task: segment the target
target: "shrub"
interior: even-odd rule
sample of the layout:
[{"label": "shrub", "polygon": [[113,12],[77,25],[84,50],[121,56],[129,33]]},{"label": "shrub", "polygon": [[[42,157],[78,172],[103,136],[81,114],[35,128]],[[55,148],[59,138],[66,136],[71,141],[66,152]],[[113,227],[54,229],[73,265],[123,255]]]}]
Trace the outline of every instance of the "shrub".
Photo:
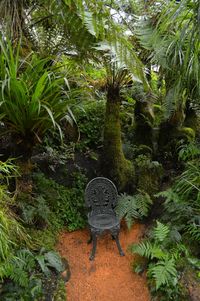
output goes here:
[{"label": "shrub", "polygon": [[82,109],[78,109],[74,112],[79,129],[80,133],[80,140],[78,144],[77,143],[77,148],[84,151],[88,149],[88,148],[95,149],[103,144],[102,143],[102,136],[104,120],[105,110],[105,101],[92,101],[94,102],[87,103]]},{"label": "shrub", "polygon": [[42,173],[38,173],[33,176],[36,182],[37,192],[40,196],[44,198],[50,209],[54,214],[60,226],[67,226],[68,230],[72,231],[84,227],[86,223],[85,209],[84,202],[84,191],[86,184],[87,179],[83,174],[79,173],[74,173],[72,188],[68,188],[55,182],[55,181],[51,179],[47,179]]}]

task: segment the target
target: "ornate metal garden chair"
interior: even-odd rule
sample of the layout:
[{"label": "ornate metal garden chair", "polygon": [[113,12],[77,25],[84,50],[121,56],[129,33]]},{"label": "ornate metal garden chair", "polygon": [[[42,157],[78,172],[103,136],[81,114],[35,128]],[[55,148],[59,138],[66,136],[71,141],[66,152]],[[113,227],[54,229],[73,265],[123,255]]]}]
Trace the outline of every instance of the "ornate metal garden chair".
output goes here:
[{"label": "ornate metal garden chair", "polygon": [[103,233],[104,230],[109,230],[113,238],[116,242],[120,255],[124,257],[124,252],[123,252],[119,242],[119,237],[118,239],[120,228],[120,222],[116,216],[114,209],[116,205],[117,201],[117,194],[118,196],[117,190],[114,184],[109,179],[102,177],[97,177],[90,181],[87,186],[85,192],[85,198],[86,206],[91,210],[88,214],[88,221],[91,231],[91,235],[90,239],[87,243],[93,242],[93,246],[92,251],[90,256],[90,260],[93,260],[95,256],[97,241],[97,236]]}]

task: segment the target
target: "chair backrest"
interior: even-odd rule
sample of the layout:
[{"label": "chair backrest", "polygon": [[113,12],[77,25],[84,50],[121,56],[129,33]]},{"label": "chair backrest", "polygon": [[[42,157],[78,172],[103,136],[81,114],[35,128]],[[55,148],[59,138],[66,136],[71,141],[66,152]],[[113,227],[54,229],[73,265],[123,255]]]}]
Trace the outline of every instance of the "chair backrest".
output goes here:
[{"label": "chair backrest", "polygon": [[112,209],[116,206],[118,193],[116,188],[113,182],[110,180],[106,178],[102,177],[98,177],[93,179],[87,184],[85,192],[85,198],[86,206],[91,208],[93,212],[94,211],[103,211],[105,212],[107,210]]}]

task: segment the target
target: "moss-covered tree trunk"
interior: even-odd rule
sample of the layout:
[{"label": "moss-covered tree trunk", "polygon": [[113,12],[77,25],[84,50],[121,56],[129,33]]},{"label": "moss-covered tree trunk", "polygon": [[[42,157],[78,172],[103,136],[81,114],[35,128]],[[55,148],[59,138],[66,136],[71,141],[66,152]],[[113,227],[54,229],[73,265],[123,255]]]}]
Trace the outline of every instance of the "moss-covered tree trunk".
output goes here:
[{"label": "moss-covered tree trunk", "polygon": [[149,101],[137,101],[135,107],[135,129],[134,144],[139,145],[143,145],[147,146],[153,150],[153,127],[154,115],[152,103]]},{"label": "moss-covered tree trunk", "polygon": [[131,182],[133,186],[134,169],[130,161],[126,160],[122,148],[121,132],[120,117],[120,100],[119,89],[110,87],[107,93],[107,98],[104,129],[103,154],[102,160],[103,166],[104,174],[114,181],[116,184],[118,189],[122,190],[127,187]]}]

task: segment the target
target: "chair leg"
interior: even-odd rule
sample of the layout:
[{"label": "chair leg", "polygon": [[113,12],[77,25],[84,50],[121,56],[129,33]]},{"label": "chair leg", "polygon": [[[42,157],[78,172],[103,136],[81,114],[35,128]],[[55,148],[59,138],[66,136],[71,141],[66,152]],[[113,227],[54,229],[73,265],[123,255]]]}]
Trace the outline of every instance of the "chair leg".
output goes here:
[{"label": "chair leg", "polygon": [[119,225],[116,227],[111,229],[111,234],[113,239],[114,238],[116,242],[120,256],[124,256],[125,254],[122,249],[119,241],[119,235],[120,227]]},{"label": "chair leg", "polygon": [[119,241],[119,234],[115,235],[113,235],[115,239],[119,252],[120,256],[125,256],[125,254],[122,249]]},{"label": "chair leg", "polygon": [[96,251],[97,241],[97,235],[94,233],[92,233],[93,248],[92,249],[91,254],[89,259],[92,261],[93,259],[94,261]]},{"label": "chair leg", "polygon": [[114,235],[111,235],[112,240],[116,240],[115,239]]}]

